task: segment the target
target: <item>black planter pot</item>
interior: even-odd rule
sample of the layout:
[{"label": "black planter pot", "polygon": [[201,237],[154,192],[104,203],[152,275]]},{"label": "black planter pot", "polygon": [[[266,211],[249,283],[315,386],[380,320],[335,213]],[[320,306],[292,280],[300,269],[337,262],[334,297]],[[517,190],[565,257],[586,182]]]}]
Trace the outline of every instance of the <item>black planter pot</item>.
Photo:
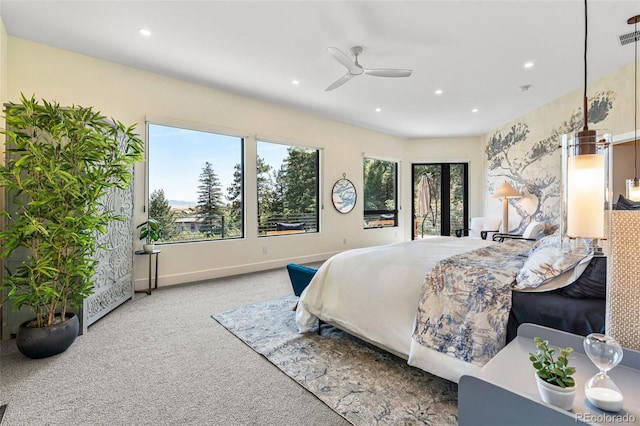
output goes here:
[{"label": "black planter pot", "polygon": [[67,313],[65,321],[48,327],[32,328],[27,326],[32,320],[26,321],[20,325],[16,335],[16,343],[19,350],[23,355],[33,359],[43,358],[55,355],[64,352],[73,342],[77,336],[79,331],[79,321],[77,316],[72,313]]}]

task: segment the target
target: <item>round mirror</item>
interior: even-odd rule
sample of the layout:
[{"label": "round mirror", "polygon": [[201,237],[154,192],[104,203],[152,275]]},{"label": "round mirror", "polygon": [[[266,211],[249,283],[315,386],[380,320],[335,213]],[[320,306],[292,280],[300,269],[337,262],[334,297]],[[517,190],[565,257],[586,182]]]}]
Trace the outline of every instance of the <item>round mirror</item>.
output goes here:
[{"label": "round mirror", "polygon": [[352,182],[344,177],[335,183],[332,189],[332,202],[337,211],[344,214],[349,213],[355,207],[357,195],[356,190]]}]

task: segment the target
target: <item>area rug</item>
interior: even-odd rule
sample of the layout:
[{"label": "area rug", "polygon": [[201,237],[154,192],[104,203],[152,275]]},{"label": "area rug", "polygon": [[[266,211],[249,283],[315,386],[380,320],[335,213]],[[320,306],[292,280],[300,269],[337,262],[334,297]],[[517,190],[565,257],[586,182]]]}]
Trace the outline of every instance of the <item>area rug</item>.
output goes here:
[{"label": "area rug", "polygon": [[457,385],[410,366],[402,359],[377,348],[329,325],[323,325],[322,336],[315,333],[299,334],[295,322],[295,313],[292,309],[298,298],[292,295],[278,298],[211,315],[219,323],[342,416],[354,425],[444,425],[457,424]]}]

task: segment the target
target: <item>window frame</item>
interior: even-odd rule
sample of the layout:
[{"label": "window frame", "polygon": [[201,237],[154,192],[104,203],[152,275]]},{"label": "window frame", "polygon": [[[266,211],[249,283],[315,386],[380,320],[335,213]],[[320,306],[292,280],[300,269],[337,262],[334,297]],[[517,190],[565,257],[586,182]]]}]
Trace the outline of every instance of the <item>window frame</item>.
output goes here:
[{"label": "window frame", "polygon": [[[174,120],[166,118],[159,118],[146,116],[145,121],[145,168],[144,185],[145,199],[143,205],[143,211],[148,217],[150,209],[150,198],[151,194],[150,189],[150,146],[151,142],[150,129],[150,125],[166,127],[182,130],[205,133],[221,136],[235,138],[239,139],[240,147],[241,187],[240,192],[241,196],[240,217],[241,223],[239,236],[220,238],[208,238],[179,241],[158,241],[154,244],[161,245],[168,245],[215,242],[244,239],[246,238],[247,225],[246,214],[246,154],[247,152],[246,145],[250,139],[247,132],[236,129],[199,123],[187,122],[179,120]],[[223,197],[226,203],[226,188],[223,187]],[[191,224],[190,229],[195,226]]]},{"label": "window frame", "polygon": [[[323,208],[321,200],[321,194],[322,172],[321,167],[323,163],[321,159],[323,150],[321,147],[295,142],[276,139],[256,136],[255,140],[256,146],[256,211],[257,237],[262,238],[286,236],[294,236],[308,234],[318,234],[321,230],[321,211]],[[308,227],[304,226],[304,232],[292,232],[272,230],[267,230],[261,231],[260,216],[260,201],[259,192],[257,189],[258,181],[257,164],[260,157],[259,144],[261,143],[280,145],[288,148],[291,147],[312,150],[316,152],[314,164],[316,172],[315,189],[314,193],[315,199],[315,231],[310,231]]]},{"label": "window frame", "polygon": [[[362,163],[363,177],[362,197],[363,203],[363,229],[373,229],[397,227],[399,226],[399,216],[400,208],[399,203],[400,181],[399,182],[400,166],[401,162],[395,159],[383,158],[372,155],[364,154]],[[366,188],[364,174],[364,168],[366,160],[378,161],[383,162],[392,163],[394,167],[394,201],[395,209],[392,210],[384,209],[366,210],[366,200],[367,199],[365,191]],[[394,216],[392,225],[384,225],[382,219],[371,221],[375,224],[369,227],[366,218],[367,216],[382,215],[390,215],[391,213]],[[374,222],[379,222],[378,225]]]}]

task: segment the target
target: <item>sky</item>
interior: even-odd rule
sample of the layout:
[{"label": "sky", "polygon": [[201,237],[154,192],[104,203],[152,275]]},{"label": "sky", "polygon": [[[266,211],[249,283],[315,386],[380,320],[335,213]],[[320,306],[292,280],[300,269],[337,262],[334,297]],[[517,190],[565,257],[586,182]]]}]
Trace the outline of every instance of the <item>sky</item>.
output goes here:
[{"label": "sky", "polygon": [[[234,165],[242,161],[242,138],[154,124],[149,124],[149,148],[148,152],[149,166],[149,193],[159,189],[163,189],[167,200],[196,203],[200,175],[207,161],[211,164],[221,183],[223,194],[227,195],[227,189],[233,180]],[[287,145],[278,144],[258,141],[258,155],[274,168],[278,170],[287,154]]]}]

